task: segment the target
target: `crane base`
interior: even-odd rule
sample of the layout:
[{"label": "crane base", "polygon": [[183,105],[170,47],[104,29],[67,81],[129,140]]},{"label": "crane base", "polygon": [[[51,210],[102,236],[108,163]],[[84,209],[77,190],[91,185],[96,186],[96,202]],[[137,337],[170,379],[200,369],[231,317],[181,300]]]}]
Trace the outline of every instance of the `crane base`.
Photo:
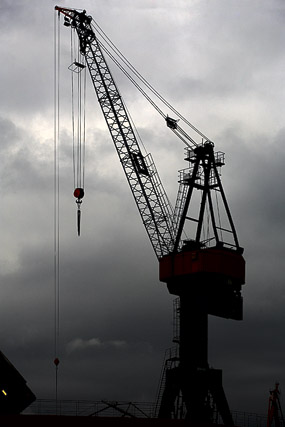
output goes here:
[{"label": "crane base", "polygon": [[175,403],[181,391],[186,413],[185,418],[189,420],[209,423],[213,422],[217,412],[220,414],[225,425],[233,425],[233,421],[225,394],[222,385],[222,371],[217,369],[210,368],[197,370],[186,372],[179,367],[167,370],[165,387],[161,402],[158,418],[172,418],[178,414],[174,415],[175,407]]}]

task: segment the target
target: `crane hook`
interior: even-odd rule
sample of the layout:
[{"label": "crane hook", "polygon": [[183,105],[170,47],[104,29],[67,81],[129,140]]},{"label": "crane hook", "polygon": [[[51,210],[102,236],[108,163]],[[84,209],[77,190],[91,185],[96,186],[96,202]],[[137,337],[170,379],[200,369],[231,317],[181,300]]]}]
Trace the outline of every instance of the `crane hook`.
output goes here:
[{"label": "crane hook", "polygon": [[76,188],[74,191],[74,197],[78,198],[77,199],[76,201],[77,207],[77,228],[78,236],[80,236],[81,220],[81,206],[82,200],[81,200],[84,196],[84,189],[82,188]]}]

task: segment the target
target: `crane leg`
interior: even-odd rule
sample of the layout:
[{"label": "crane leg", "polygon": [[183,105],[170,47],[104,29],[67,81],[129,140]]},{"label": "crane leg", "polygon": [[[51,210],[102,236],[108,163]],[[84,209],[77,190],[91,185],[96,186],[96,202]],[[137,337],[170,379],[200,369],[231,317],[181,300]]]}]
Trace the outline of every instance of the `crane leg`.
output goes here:
[{"label": "crane leg", "polygon": [[222,385],[222,371],[208,367],[208,308],[204,296],[187,294],[180,295],[180,331],[179,354],[179,367],[171,368],[166,372],[166,379],[164,392],[162,396],[158,417],[163,418],[173,418],[173,414],[177,414],[179,411],[175,406],[179,401],[179,395],[182,395],[182,399],[185,409],[184,417],[192,421],[213,422],[215,414],[219,413],[225,424],[231,426],[233,422],[227,400]]}]

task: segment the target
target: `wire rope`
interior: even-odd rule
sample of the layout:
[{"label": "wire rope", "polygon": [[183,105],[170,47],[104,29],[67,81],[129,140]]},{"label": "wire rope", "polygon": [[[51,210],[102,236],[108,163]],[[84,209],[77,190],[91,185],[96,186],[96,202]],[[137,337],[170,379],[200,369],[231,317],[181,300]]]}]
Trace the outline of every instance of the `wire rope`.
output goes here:
[{"label": "wire rope", "polygon": [[[81,70],[76,71],[77,63],[74,55],[75,51],[78,58],[80,55],[80,45],[75,46],[75,38],[71,38],[71,66],[69,67],[71,71],[71,87],[72,109],[72,132],[73,150],[72,148],[73,156],[73,170],[74,188],[84,188],[85,174],[85,161],[86,139],[86,66],[83,71]],[[73,28],[71,34],[75,31]],[[76,75],[76,79],[73,77]]]},{"label": "wire rope", "polygon": [[60,122],[60,106],[59,102],[60,98],[60,19],[58,15],[58,22],[56,22],[56,16],[55,14],[54,27],[54,353],[55,375],[55,388],[56,406],[57,408],[58,388],[58,367],[59,361],[58,357],[59,353],[60,325],[60,240],[59,227],[60,223],[59,212],[60,192],[59,169],[59,144]]},{"label": "wire rope", "polygon": [[143,95],[158,112],[165,118],[167,117],[165,113],[159,108],[149,96],[139,85],[135,80],[124,68],[120,63],[112,54],[101,41],[98,40],[100,47],[106,52],[109,57],[126,76],[134,85]]},{"label": "wire rope", "polygon": [[85,163],[86,143],[86,88],[87,76],[86,67],[85,65],[84,72],[84,85],[83,104],[83,145],[82,164],[82,185],[84,189],[85,187]]},{"label": "wire rope", "polygon": [[[81,76],[79,72],[77,75],[77,187],[81,187],[81,80]],[[78,53],[77,53],[79,56],[79,45],[78,48]]]},{"label": "wire rope", "polygon": [[80,235],[81,209],[82,199],[84,195],[85,175],[85,163],[86,141],[86,80],[86,63],[85,58],[81,64],[79,59],[81,55],[80,48],[80,44],[77,38],[73,36],[75,29],[71,27],[71,36],[70,40],[71,48],[71,65],[68,67],[71,72],[71,87],[72,109],[72,151],[73,165],[74,197],[76,198],[77,210],[77,225],[78,235]]},{"label": "wire rope", "polygon": [[[181,114],[152,86],[137,70],[127,59],[122,53],[114,44],[109,38],[96,21],[93,18],[94,25],[96,28],[99,35],[111,49],[118,57],[128,68],[150,91],[165,105],[174,113],[186,124],[199,135],[204,139],[209,140],[209,138],[204,134],[190,122]],[[126,76],[130,76],[129,75],[122,66],[118,67],[123,71]],[[112,55],[108,50],[108,54],[113,61],[113,55]],[[141,88],[138,84],[134,85],[138,88]],[[144,96],[145,92],[139,89]],[[106,45],[104,47],[105,51],[107,51]],[[193,139],[192,143],[197,144]],[[133,79],[130,79],[132,83],[133,83]],[[116,59],[116,66],[118,62]],[[102,42],[99,43],[103,46]],[[153,100],[151,103],[154,104]],[[149,97],[146,98],[149,100]]]},{"label": "wire rope", "polygon": [[[74,102],[74,73],[71,73],[71,91],[72,103],[71,101],[72,107],[72,145],[73,165],[73,171],[74,189],[76,186],[76,180],[75,161],[75,125],[74,120],[75,122]],[[74,31],[72,30],[70,31],[71,37],[71,65],[74,61],[74,46],[73,35]]]},{"label": "wire rope", "polygon": [[[142,88],[136,81],[124,68],[120,63],[112,54],[102,43],[102,42],[98,40],[98,42],[100,46],[109,57],[123,73],[139,91],[148,101],[158,112],[165,120],[167,116],[150,97]],[[194,146],[198,146],[194,139],[189,136],[181,127],[176,124],[176,128],[175,129],[171,129],[182,141],[185,145],[187,145],[191,150]],[[192,144],[192,146],[187,142],[184,138],[188,139]]]}]

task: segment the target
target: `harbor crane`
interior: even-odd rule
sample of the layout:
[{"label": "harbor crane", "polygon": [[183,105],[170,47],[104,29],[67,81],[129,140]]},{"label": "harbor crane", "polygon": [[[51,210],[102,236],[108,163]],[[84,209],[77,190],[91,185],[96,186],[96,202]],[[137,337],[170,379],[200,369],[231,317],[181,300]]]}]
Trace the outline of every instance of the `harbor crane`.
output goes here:
[{"label": "harbor crane", "polygon": [[[56,6],[55,9],[64,20],[64,24],[78,35],[80,56],[74,65],[83,68],[82,61],[87,66],[98,100],[143,223],[159,263],[159,280],[166,284],[169,293],[179,298],[179,351],[175,364],[168,367],[159,406],[158,418],[172,418],[176,416],[175,408],[182,403],[184,409],[183,416],[189,420],[211,422],[215,411],[220,414],[225,425],[234,425],[222,383],[222,371],[208,366],[208,314],[227,319],[243,320],[243,311],[242,286],[245,282],[245,261],[220,177],[220,170],[224,163],[224,153],[214,151],[214,143],[206,137],[175,111],[175,118],[164,113],[151,100],[152,104],[163,117],[168,128],[185,143],[185,157],[188,167],[180,171],[178,192],[175,207],[172,208],[157,171],[151,154],[143,155],[137,136],[122,98],[105,58],[104,45],[100,41],[96,32],[93,19],[84,11]],[[202,141],[198,142],[179,124],[183,121],[200,136]],[[197,208],[196,193],[200,198]]]},{"label": "harbor crane", "polygon": [[268,405],[267,426],[268,427],[272,427],[273,423],[276,427],[280,427],[280,424],[281,426],[280,420],[282,420],[283,426],[285,422],[281,406],[280,399],[280,395],[279,384],[277,381],[275,384],[275,388],[272,390],[270,390],[270,393]]}]

